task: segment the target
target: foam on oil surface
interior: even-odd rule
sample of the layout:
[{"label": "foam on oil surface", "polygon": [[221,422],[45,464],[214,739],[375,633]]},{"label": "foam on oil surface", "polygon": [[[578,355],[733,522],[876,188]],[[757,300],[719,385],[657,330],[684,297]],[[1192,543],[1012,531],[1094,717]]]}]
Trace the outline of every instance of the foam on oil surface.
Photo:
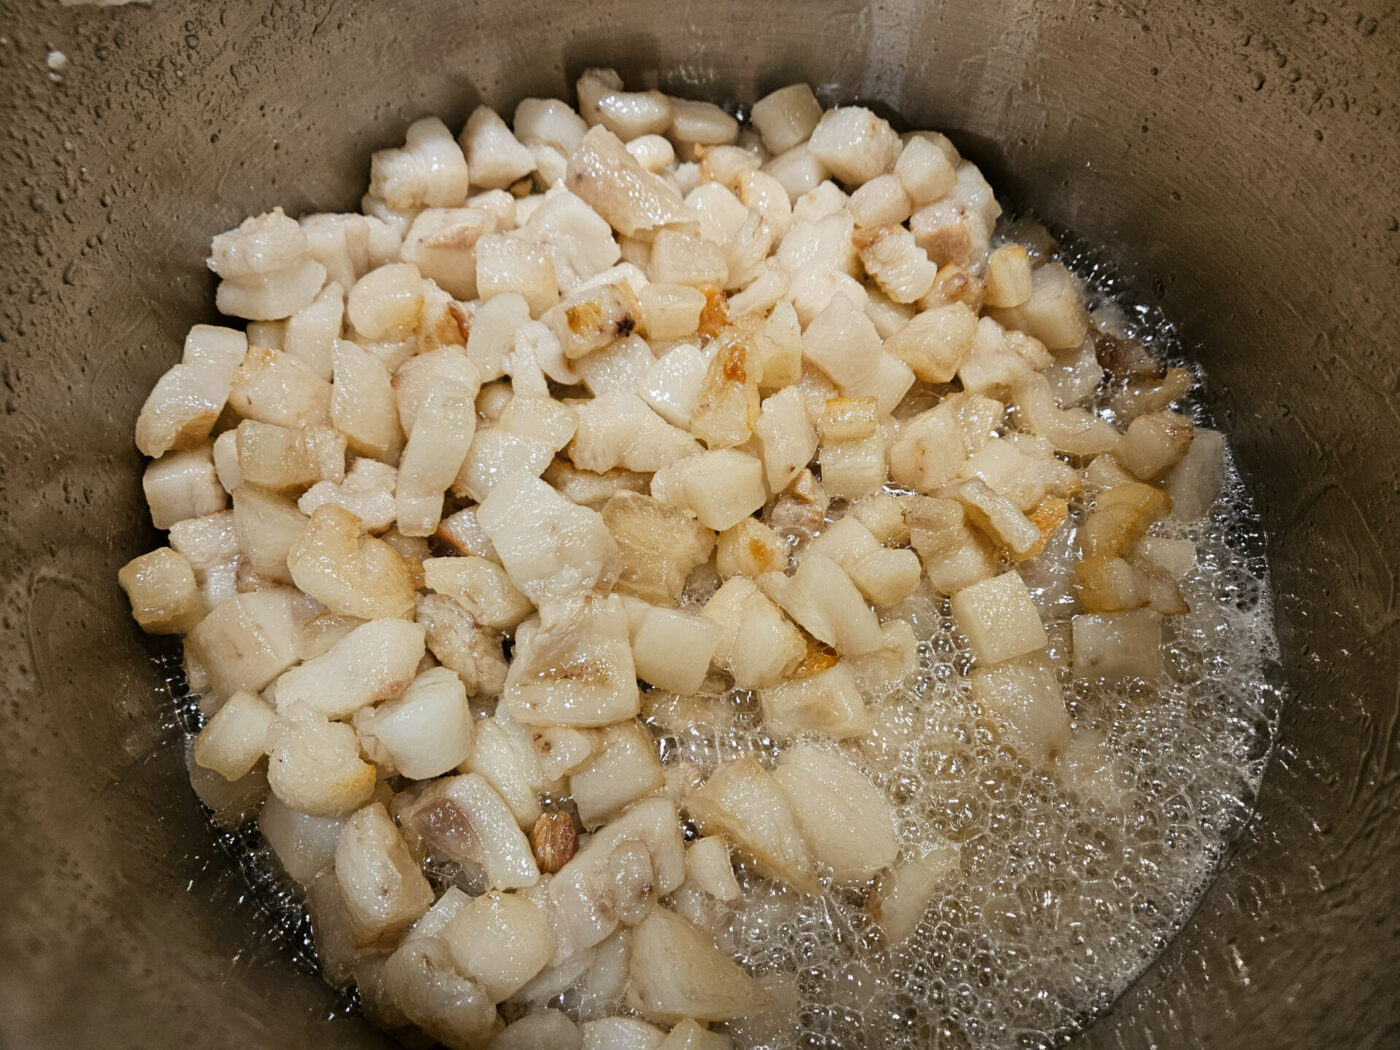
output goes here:
[{"label": "foam on oil surface", "polygon": [[[1067,779],[1023,768],[968,699],[968,661],[942,599],[923,590],[898,610],[919,637],[918,669],[909,681],[873,700],[878,728],[851,753],[893,801],[903,848],[911,853],[949,838],[961,846],[961,871],[933,901],[915,932],[893,951],[883,948],[856,892],[836,889],[811,898],[739,872],[746,893],[733,907],[715,906],[718,937],[755,974],[794,974],[801,1001],[796,1027],[732,1024],[736,1047],[846,1050],[1040,1047],[1062,1042],[1110,1004],[1163,947],[1190,912],[1251,809],[1277,721],[1279,695],[1273,684],[1277,647],[1261,539],[1249,500],[1231,461],[1225,491],[1205,520],[1187,525],[1162,522],[1150,532],[1193,541],[1198,565],[1181,584],[1191,612],[1168,620],[1167,676],[1160,685],[1093,686],[1068,676],[1074,531],[1065,528],[1040,559],[1022,568],[1045,620],[1077,740],[1101,740],[1096,752],[1116,761]],[[315,964],[305,908],[273,862],[254,822],[241,831],[217,835],[276,938],[301,967]],[[656,724],[666,761],[693,760],[707,772],[719,761],[749,753],[771,766],[780,747],[762,728],[752,696],[711,697],[714,724],[672,735]],[[1090,305],[1116,314],[1122,326],[1165,359],[1179,356],[1171,327],[1149,308],[1124,306],[1117,278],[1088,255],[1066,259],[1088,285]],[[192,734],[201,722],[175,656],[164,663],[181,728]]]}]

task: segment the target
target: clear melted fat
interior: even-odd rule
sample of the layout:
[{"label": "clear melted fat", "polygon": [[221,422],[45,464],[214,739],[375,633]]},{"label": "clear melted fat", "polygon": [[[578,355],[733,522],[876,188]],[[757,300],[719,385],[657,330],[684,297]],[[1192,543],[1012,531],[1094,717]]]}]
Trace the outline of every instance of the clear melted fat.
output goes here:
[{"label": "clear melted fat", "polygon": [[[723,946],[756,975],[794,975],[801,1002],[795,1027],[731,1022],[736,1047],[925,1050],[934,1047],[1024,1048],[1057,1045],[1110,1005],[1160,951],[1191,912],[1252,809],[1278,718],[1277,648],[1262,536],[1249,498],[1230,457],[1223,494],[1203,521],[1157,523],[1150,534],[1191,539],[1198,565],[1180,584],[1192,611],[1167,621],[1167,679],[1151,687],[1135,680],[1112,686],[1074,680],[1069,672],[1069,630],[1073,601],[1074,528],[1063,528],[1042,556],[1021,568],[1044,617],[1076,738],[1102,737],[1101,753],[1118,757],[1116,769],[1073,785],[1020,764],[968,698],[970,662],[943,600],[924,587],[897,610],[919,638],[915,675],[870,698],[878,729],[850,751],[894,803],[902,846],[908,854],[950,839],[961,848],[961,873],[934,899],[915,932],[893,951],[883,947],[858,890],[831,888],[810,898],[739,869],[745,893],[730,906],[709,900]],[[659,709],[649,720],[665,762],[692,761],[707,773],[722,760],[749,754],[771,765],[780,747],[763,729],[753,696],[736,690],[706,698],[711,724],[671,733]],[[215,831],[278,940],[305,966],[314,965],[314,950],[304,909],[251,822],[239,831]],[[1154,309],[1127,303],[1122,281],[1093,255],[1071,248],[1060,255],[1085,283],[1089,306],[1167,361],[1182,365],[1173,328]],[[198,731],[198,709],[184,684],[177,649],[162,662],[184,734]],[[1210,422],[1201,404],[1186,407],[1200,425]],[[1069,526],[1083,519],[1083,503],[1072,505]],[[1106,398],[1094,407],[1112,417]]]}]

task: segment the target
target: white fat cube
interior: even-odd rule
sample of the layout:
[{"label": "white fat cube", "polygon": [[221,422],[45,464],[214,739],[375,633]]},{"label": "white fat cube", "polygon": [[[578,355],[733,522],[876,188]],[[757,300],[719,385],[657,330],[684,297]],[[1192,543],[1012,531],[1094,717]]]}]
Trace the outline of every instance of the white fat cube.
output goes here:
[{"label": "white fat cube", "polygon": [[[683,343],[670,349],[649,367],[639,393],[643,400],[668,423],[680,428],[688,428],[710,360],[693,344]],[[649,288],[659,287],[651,284]]]},{"label": "white fat cube", "polygon": [[591,124],[601,124],[624,140],[666,131],[671,121],[671,101],[659,91],[624,91],[622,80],[613,69],[593,68],[584,71],[576,84],[580,114]]},{"label": "white fat cube", "polygon": [[889,123],[862,106],[837,107],[824,113],[811,135],[808,146],[812,153],[840,180],[849,186],[858,186],[891,169],[901,152],[900,138]]},{"label": "white fat cube", "polygon": [[1032,765],[1044,766],[1070,746],[1071,730],[1061,688],[1053,668],[1046,658],[1038,656],[1004,662],[990,667],[976,669],[971,676],[971,696],[1003,724],[1014,747]]},{"label": "white fat cube", "polygon": [[752,316],[761,316],[777,305],[790,289],[791,279],[787,272],[771,258],[760,263],[755,267],[751,278],[741,291],[736,292],[728,297],[726,305],[731,322]]},{"label": "white fat cube", "polygon": [[1072,620],[1073,669],[1076,677],[1114,679],[1137,677],[1150,680],[1159,676],[1163,669],[1163,636],[1161,615],[1150,608],[1125,612],[1077,615]]},{"label": "white fat cube", "polygon": [[916,305],[896,303],[877,288],[868,288],[864,311],[875,326],[879,335],[886,341],[909,322],[916,314]]},{"label": "white fat cube", "polygon": [[514,586],[505,570],[494,561],[475,555],[465,556],[424,559],[423,566],[425,585],[433,590],[451,597],[468,610],[478,622],[498,630],[514,628],[534,611],[528,598]]},{"label": "white fat cube", "polygon": [[532,172],[535,168],[534,155],[516,137],[498,114],[487,106],[478,106],[471,114],[459,138],[472,185],[489,189],[503,189]]},{"label": "white fat cube", "polygon": [[287,498],[244,484],[233,491],[233,513],[235,533],[240,551],[259,575],[275,581],[290,583],[291,578],[287,563],[287,554],[302,532],[309,517]]},{"label": "white fat cube", "polygon": [[787,192],[791,201],[795,201],[818,187],[831,174],[825,165],[812,154],[806,144],[802,142],[770,160],[762,170],[773,177]]},{"label": "white fat cube", "polygon": [[635,158],[642,167],[651,172],[659,172],[675,162],[675,149],[665,137],[657,134],[651,134],[638,137],[626,143],[627,152]]},{"label": "white fat cube", "polygon": [[803,336],[803,354],[836,384],[843,396],[851,398],[876,397],[881,415],[892,412],[914,381],[914,375],[906,364],[884,351],[878,331],[863,311],[843,290],[832,296],[829,302],[811,322]]},{"label": "white fat cube", "polygon": [[413,607],[416,585],[407,560],[380,538],[364,535],[360,520],[342,508],[328,503],[316,509],[287,555],[287,564],[296,586],[338,614],[363,619],[391,619],[405,617]]},{"label": "white fat cube", "polygon": [[733,1039],[727,1032],[707,1030],[702,1024],[691,1018],[685,1018],[673,1027],[658,1050],[733,1050]]},{"label": "white fat cube", "polygon": [[407,263],[394,263],[374,269],[358,280],[350,290],[346,302],[346,318],[358,336],[369,341],[392,341],[407,338],[416,328],[423,303],[422,276],[415,265]]},{"label": "white fat cube", "polygon": [[750,340],[733,332],[722,333],[712,345],[713,354],[691,415],[690,429],[693,435],[709,448],[730,448],[745,444],[749,439],[760,408],[758,381],[761,365],[757,351]]},{"label": "white fat cube", "polygon": [[418,780],[429,779],[443,774],[463,763],[471,752],[474,733],[471,713],[461,678],[451,669],[437,667],[421,672],[398,699],[378,705],[356,719],[356,727],[366,752],[379,761],[381,755],[404,776]]},{"label": "white fat cube", "polygon": [[298,224],[277,208],[271,212],[248,218],[237,228],[213,237],[207,265],[222,278],[216,292],[216,303],[221,313],[251,320],[281,320],[312,302],[327,278],[327,268],[310,256],[307,236]]},{"label": "white fat cube", "polygon": [[228,392],[228,403],[240,416],[286,427],[306,427],[330,423],[330,385],[311,368],[289,354],[254,345],[235,370]]},{"label": "white fat cube", "polygon": [[434,534],[441,519],[444,492],[455,480],[466,457],[476,430],[475,390],[468,386],[440,381],[416,414],[415,423],[401,458],[397,475],[396,506],[399,531],[405,536],[424,537]]},{"label": "white fat cube", "polygon": [[758,583],[794,620],[820,641],[830,645],[843,655],[858,655],[878,648],[882,642],[877,618],[849,577],[836,563],[820,554],[808,554],[791,577],[778,573],[767,573]]},{"label": "white fat cube", "polygon": [[267,734],[268,782],[273,794],[291,809],[316,817],[340,817],[348,815],[370,799],[376,783],[376,767],[362,759],[358,739],[352,727],[343,723],[307,717],[288,720],[279,718],[274,721]]},{"label": "white fat cube", "polygon": [[462,299],[473,299],[477,297],[475,244],[484,236],[496,232],[498,221],[494,215],[481,208],[437,208],[426,210],[418,214],[405,236],[401,252],[402,261],[415,265],[423,277],[430,279],[450,295]]},{"label": "white fat cube", "polygon": [[901,422],[897,437],[889,449],[890,476],[899,484],[923,493],[932,493],[957,476],[970,451],[964,426],[967,416],[952,398],[947,398],[937,406]]},{"label": "white fat cube", "polygon": [[461,150],[444,124],[436,116],[418,120],[409,126],[404,147],[378,151],[372,155],[369,193],[397,209],[409,209],[427,206],[446,207],[461,204],[468,192],[468,166]]},{"label": "white fat cube", "polygon": [[1088,330],[1089,318],[1073,278],[1063,265],[1057,262],[1044,265],[1033,270],[1030,296],[1017,306],[991,309],[990,315],[1006,328],[1021,331],[1040,340],[1048,349],[1056,351],[1077,349],[1082,343]]},{"label": "white fat cube", "polygon": [[691,571],[708,559],[714,548],[715,534],[684,511],[639,493],[620,491],[609,498],[602,511],[603,521],[621,552],[621,565],[617,579],[619,589],[658,604],[674,604],[679,598]]},{"label": "white fat cube", "polygon": [[583,1035],[578,1026],[562,1011],[550,1008],[527,1014],[508,1024],[490,1044],[490,1050],[581,1050]]},{"label": "white fat cube", "polygon": [[652,1024],[635,1017],[609,1017],[586,1022],[581,1026],[582,1040],[582,1050],[659,1050],[666,1033]]},{"label": "white fat cube", "polygon": [[1166,410],[1142,414],[1132,420],[1111,454],[1134,476],[1145,481],[1156,481],[1180,462],[1188,453],[1193,440],[1194,427],[1190,419],[1175,412]]},{"label": "white fat cube", "polygon": [[517,632],[515,656],[509,667],[502,699],[506,709],[515,719],[527,725],[605,726],[637,715],[640,703],[627,618],[617,595],[607,599],[593,599],[547,627],[527,629],[524,623]]},{"label": "white fat cube", "polygon": [[280,714],[300,708],[331,718],[347,717],[368,704],[400,695],[412,680],[424,652],[425,629],[423,625],[400,619],[370,620],[351,631],[328,652],[287,671],[275,682],[275,701]]},{"label": "white fat cube", "polygon": [[204,768],[194,761],[192,746],[185,747],[185,764],[191,787],[202,804],[209,809],[214,820],[220,827],[231,830],[242,826],[258,809],[268,795],[268,780],[262,769],[257,769],[232,783],[216,772]]},{"label": "white fat cube", "polygon": [[728,845],[721,835],[706,835],[686,847],[686,879],[704,892],[721,901],[735,900],[740,894],[741,890],[734,873]]},{"label": "white fat cube", "polygon": [[823,486],[831,496],[852,500],[871,495],[883,485],[886,479],[887,466],[884,442],[875,428],[866,434],[843,436],[847,428],[830,424],[833,417],[851,415],[836,406],[864,403],[872,417],[877,413],[877,401],[873,398],[856,399],[830,399],[823,420],[823,436],[819,454]]},{"label": "white fat cube", "polygon": [[791,201],[785,188],[772,175],[759,171],[746,171],[739,177],[737,192],[741,203],[759,215],[779,240],[791,225]]},{"label": "white fat cube", "polygon": [[712,146],[731,143],[738,137],[739,127],[737,121],[720,107],[712,103],[676,98],[671,98],[672,122],[668,134],[678,142],[684,144],[696,144]]},{"label": "white fat cube", "polygon": [[971,351],[977,328],[977,314],[962,302],[928,309],[918,314],[886,340],[884,350],[908,364],[918,379],[931,383],[949,383],[962,367]]},{"label": "white fat cube", "polygon": [[306,885],[331,864],[344,822],[334,818],[311,817],[290,808],[273,795],[265,801],[259,815],[259,826],[272,851],[287,874],[297,882]]},{"label": "white fat cube", "polygon": [[633,392],[612,391],[576,405],[577,429],[568,450],[569,458],[580,469],[601,473],[620,467],[631,471],[654,472],[695,455],[701,448],[687,432],[669,423]]},{"label": "white fat cube", "polygon": [[230,493],[244,482],[240,468],[237,444],[237,430],[228,430],[220,434],[214,441],[212,447],[212,457],[218,482],[225,492]]},{"label": "white fat cube", "polygon": [[789,555],[787,542],[776,530],[754,518],[747,518],[719,536],[716,551],[716,569],[723,580],[739,574],[756,580],[765,573],[773,571],[785,571]]},{"label": "white fat cube", "polygon": [[909,503],[906,519],[910,529],[911,544],[923,562],[924,570],[933,586],[942,593],[950,594],[996,573],[997,559],[988,542],[967,525],[962,505],[953,500],[919,497]]},{"label": "white fat cube", "polygon": [[547,782],[551,783],[581,767],[593,752],[597,735],[591,730],[560,726],[536,727],[531,732],[531,739],[540,763],[541,772]]},{"label": "white fat cube", "polygon": [[170,546],[189,562],[198,580],[200,575],[227,563],[238,555],[239,547],[232,512],[224,511],[200,518],[188,519],[172,527],[169,534]]},{"label": "white fat cube", "polygon": [[[478,429],[453,488],[455,494],[476,499],[484,503],[496,485],[529,476],[536,479],[547,468],[558,450],[564,447],[574,435],[577,427],[577,412],[547,396],[517,393],[501,409],[495,426]],[[484,394],[478,404],[487,399]]]},{"label": "white fat cube", "polygon": [[336,429],[342,432],[350,448],[356,453],[393,463],[402,447],[404,438],[399,421],[396,401],[389,372],[383,363],[355,342],[336,339],[333,350],[332,422]]},{"label": "white fat cube", "polygon": [[616,340],[606,347],[570,363],[573,383],[581,381],[591,395],[597,397],[608,393],[629,394],[638,392],[644,384],[646,375],[657,360],[650,347],[643,338],[635,334]]},{"label": "white fat cube", "polygon": [[902,545],[909,544],[910,534],[903,506],[899,499],[886,493],[878,493],[854,504],[850,509],[850,515],[865,526],[879,543]]},{"label": "white fat cube", "polygon": [[940,495],[958,500],[963,506],[967,520],[1009,552],[1014,559],[1021,560],[1035,554],[1044,545],[1039,527],[1026,516],[1015,503],[976,477],[951,484],[940,491]]},{"label": "white fat cube", "polygon": [[545,912],[532,901],[518,894],[490,891],[461,906],[441,931],[441,936],[448,944],[460,972],[481,984],[492,1002],[503,1002],[545,967],[555,953],[556,940]]},{"label": "white fat cube", "polygon": [[865,270],[891,300],[903,304],[914,303],[923,297],[932,286],[938,271],[937,266],[916,242],[913,235],[903,226],[895,224],[859,230],[853,238]]},{"label": "white fat cube", "polygon": [[713,241],[669,230],[661,230],[653,242],[647,276],[654,282],[695,287],[706,285],[724,286],[729,276],[722,247]]},{"label": "white fat cube", "polygon": [[517,105],[513,119],[514,135],[523,143],[530,145],[541,143],[551,145],[566,154],[572,153],[588,129],[588,123],[566,103],[556,99],[525,98]]},{"label": "white fat cube", "polygon": [[827,557],[848,571],[864,556],[880,549],[880,543],[866,526],[854,516],[848,514],[823,529],[807,546],[802,556],[817,554]]},{"label": "white fat cube", "polygon": [[240,690],[259,692],[297,660],[293,639],[297,625],[306,616],[301,596],[289,588],[273,588],[234,596],[217,605],[190,631],[186,640],[186,652],[207,671],[210,686],[216,698],[225,698]]},{"label": "white fat cube", "polygon": [[571,503],[537,477],[503,478],[479,506],[477,516],[515,586],[538,606],[549,600],[568,597],[614,578],[617,547],[598,513]]},{"label": "white fat cube", "polygon": [[514,234],[488,234],[476,243],[476,277],[478,293],[484,300],[511,293],[522,295],[528,305],[532,316],[540,316],[558,301],[559,293],[555,268],[549,253],[541,245]]},{"label": "white fat cube", "polygon": [[1047,645],[1048,639],[1037,609],[1021,576],[1013,570],[989,579],[980,581],[958,591],[951,599],[951,609],[956,626],[968,639],[972,654],[980,664],[993,664],[1042,649]]},{"label": "white fat cube", "polygon": [[275,716],[273,708],[253,693],[240,691],[229,698],[203,727],[195,741],[193,751],[194,760],[202,767],[213,770],[231,782],[246,776],[264,756],[266,738]]},{"label": "white fat cube", "polygon": [[[340,431],[326,425],[294,429],[245,419],[233,434],[237,461],[232,473],[240,485],[245,482],[267,490],[291,495],[320,481],[340,482],[344,478],[347,439]],[[223,474],[222,467],[215,470]]]},{"label": "white fat cube", "polygon": [[883,174],[867,182],[852,194],[849,206],[857,228],[869,228],[900,224],[908,219],[913,209],[913,203],[897,176],[893,174]]},{"label": "white fat cube", "polygon": [[494,717],[481,720],[476,726],[476,740],[469,759],[463,769],[483,776],[507,803],[522,829],[530,828],[541,816],[539,793],[545,786],[545,775],[537,754],[531,732],[499,710]]},{"label": "white fat cube", "polygon": [[946,152],[929,139],[915,135],[906,140],[894,165],[894,173],[915,206],[921,206],[942,198],[951,192],[957,183],[956,167]]},{"label": "white fat cube", "polygon": [[986,306],[1006,308],[1020,306],[1030,299],[1033,288],[1032,272],[1027,251],[1024,246],[1017,244],[1008,244],[997,249],[990,255],[984,280],[984,302]]},{"label": "white fat cube", "polygon": [[706,451],[679,461],[657,472],[653,479],[652,493],[655,498],[693,512],[702,524],[717,531],[728,529],[763,506],[767,498],[762,463],[755,457],[735,450],[725,449]]},{"label": "white fat cube", "polygon": [[721,246],[739,232],[749,217],[749,211],[730,188],[713,181],[703,182],[686,196],[686,202],[694,209],[702,238]]},{"label": "white fat cube", "polygon": [[1218,431],[1202,429],[1196,431],[1185,455],[1166,477],[1165,487],[1171,501],[1171,518],[1180,521],[1195,521],[1207,514],[1219,496],[1225,481],[1226,445],[1224,436]]},{"label": "white fat cube", "polygon": [[359,810],[345,822],[335,856],[336,879],[356,933],[369,940],[404,929],[425,912],[433,902],[433,892],[384,806],[379,803],[373,803]]},{"label": "white fat cube", "polygon": [[488,886],[495,889],[512,889],[536,885],[539,880],[539,871],[528,840],[507,804],[484,777],[471,773],[436,780],[410,804],[402,818],[403,824],[427,847],[463,863],[479,864],[484,869]]},{"label": "white fat cube", "polygon": [[674,1024],[685,1018],[707,1021],[721,1021],[758,1013],[770,1008],[773,1001],[762,985],[715,945],[710,934],[666,908],[658,907],[634,929],[632,955],[629,967],[633,991],[643,1013]]},{"label": "white fat cube", "polygon": [[247,352],[248,344],[245,334],[231,329],[205,325],[195,325],[186,336],[182,360],[159,379],[143,405],[136,424],[136,443],[142,454],[157,457],[171,450],[187,450],[198,446],[207,438],[226,402],[233,372]]},{"label": "white fat cube", "polygon": [[1165,572],[1175,579],[1179,580],[1189,574],[1196,566],[1196,553],[1194,544],[1189,539],[1174,539],[1151,536],[1145,536],[1137,543],[1133,557],[1149,568]]},{"label": "white fat cube", "polygon": [[569,789],[577,807],[580,821],[586,829],[596,828],[619,813],[631,803],[662,786],[663,774],[656,746],[648,732],[634,720],[629,720],[602,730],[589,762],[569,776]]},{"label": "white fat cube", "polygon": [[448,946],[439,936],[409,936],[382,965],[383,999],[393,1004],[395,1021],[400,1018],[415,1025],[436,1043],[455,1048],[474,1048],[484,1045],[499,1026],[501,1019],[481,984],[458,973]]},{"label": "white fat cube", "polygon": [[817,447],[817,433],[808,414],[801,392],[789,387],[764,398],[754,429],[762,451],[766,482],[772,492],[783,490],[813,458]]},{"label": "white fat cube", "polygon": [[732,190],[736,188],[742,176],[758,170],[761,164],[761,158],[757,151],[735,145],[721,145],[695,152],[700,156],[699,173],[702,182],[721,185]]},{"label": "white fat cube", "polygon": [[130,601],[133,617],[145,632],[156,634],[184,634],[193,630],[205,616],[205,606],[193,568],[185,557],[168,547],[162,547],[129,561],[118,573],[118,582]]},{"label": "white fat cube", "polygon": [[583,199],[620,233],[630,237],[661,227],[694,221],[696,215],[686,205],[673,181],[643,168],[627,151],[618,137],[605,128],[595,126],[585,136],[569,160],[564,181],[569,190]]},{"label": "white fat cube", "polygon": [[879,790],[840,750],[802,742],[785,753],[774,777],[789,801],[816,860],[830,868],[837,882],[859,882],[870,878],[894,861],[898,851],[893,810]]},{"label": "white fat cube", "polygon": [[891,947],[898,945],[912,934],[928,909],[930,902],[960,874],[960,848],[954,843],[940,843],[918,856],[899,863],[883,874],[867,906],[867,910],[881,928],[886,944]]},{"label": "white fat cube", "polygon": [[806,654],[806,644],[801,633],[783,614],[781,610],[746,577],[736,576],[723,583],[703,608],[703,615],[719,624],[723,631],[715,656],[716,665],[730,672],[737,686],[743,689],[761,688],[777,684],[800,663]]},{"label": "white fat cube", "polygon": [[891,549],[883,547],[861,556],[848,570],[852,580],[863,594],[878,607],[892,607],[917,591],[923,567],[916,553],[907,549]]},{"label": "white fat cube", "polygon": [[555,332],[566,357],[571,360],[583,357],[607,346],[615,340],[629,336],[638,326],[640,310],[635,293],[626,281],[618,281],[576,291],[568,299],[547,311],[543,319]]},{"label": "white fat cube", "polygon": [[751,115],[752,123],[762,137],[764,145],[771,154],[781,154],[806,141],[822,117],[822,108],[809,86],[803,82],[782,88],[767,95],[754,104]]},{"label": "white fat cube", "polygon": [[633,657],[637,676],[651,685],[684,695],[696,692],[702,685],[723,632],[719,625],[702,616],[653,606],[637,599],[624,599],[631,631]]},{"label": "white fat cube", "polygon": [[758,692],[766,726],[782,736],[796,736],[811,732],[820,733],[839,740],[862,736],[871,729],[872,719],[864,701],[858,680],[848,662],[842,661],[814,674],[780,682]]},{"label": "white fat cube", "polygon": [[815,892],[817,883],[811,854],[790,803],[773,777],[753,758],[745,757],[721,764],[704,784],[686,799],[686,809],[704,834],[721,834],[755,862],[760,871],[787,882],[801,892]]},{"label": "white fat cube", "polygon": [[660,340],[681,339],[694,335],[698,329],[700,317],[706,302],[704,293],[688,285],[654,282],[642,289],[639,296],[641,330],[649,339]]},{"label": "white fat cube", "polygon": [[150,463],[143,476],[143,489],[156,529],[168,529],[177,522],[210,514],[225,508],[226,495],[218,479],[212,459],[212,447],[206,444],[188,451],[171,452]]}]

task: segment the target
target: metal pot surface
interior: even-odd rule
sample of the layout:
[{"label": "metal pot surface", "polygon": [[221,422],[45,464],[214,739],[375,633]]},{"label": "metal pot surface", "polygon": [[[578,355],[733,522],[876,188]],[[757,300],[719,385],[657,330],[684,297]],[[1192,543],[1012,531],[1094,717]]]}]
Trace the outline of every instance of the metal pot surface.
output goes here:
[{"label": "metal pot surface", "polygon": [[1207,370],[1212,408],[1230,433],[1268,529],[1288,695],[1280,741],[1254,820],[1189,925],[1082,1043],[1092,1047],[1382,1047],[1400,1042],[1400,879],[1400,585],[1400,313],[1395,307],[1400,256],[1400,11],[1384,0],[1198,0],[1043,2],[1028,0],[791,0],[787,3],[491,0],[205,2],[170,0],[110,8],[5,0],[0,25],[0,126],[4,127],[0,329],[0,759],[0,896],[10,902],[0,932],[0,1042],[12,1047],[381,1047],[388,1041],[355,1017],[330,1017],[333,994],[270,942],[193,799],[161,698],[161,678],[114,582],[117,567],[155,542],[141,497],[132,423],[148,389],[178,356],[185,329],[212,316],[212,277],[203,266],[210,236],[278,202],[294,212],[355,207],[371,150],[396,143],[407,120],[429,112],[459,123],[479,100],[508,107],[525,94],[561,95],[584,65],[605,64],[680,92],[743,103],[796,78],[823,87],[830,99],[876,101],[912,125],[946,129],[1008,199],[1107,247],[1138,288],[1175,320]]}]

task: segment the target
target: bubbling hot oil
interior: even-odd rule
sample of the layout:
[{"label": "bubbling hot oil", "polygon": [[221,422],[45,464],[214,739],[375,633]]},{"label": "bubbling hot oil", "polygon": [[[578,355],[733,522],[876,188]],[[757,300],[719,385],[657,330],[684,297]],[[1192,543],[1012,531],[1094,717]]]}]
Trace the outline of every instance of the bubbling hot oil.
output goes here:
[{"label": "bubbling hot oil", "polygon": [[[1164,681],[1149,689],[1140,682],[1109,686],[1076,682],[1068,675],[1070,606],[1052,606],[1047,628],[1077,740],[1096,743],[1087,776],[1032,770],[1019,761],[968,697],[968,662],[943,600],[921,591],[900,610],[920,637],[918,670],[912,680],[875,703],[878,724],[871,743],[849,750],[894,803],[901,846],[911,856],[948,839],[960,845],[961,865],[904,944],[885,950],[865,914],[861,894],[833,889],[808,899],[746,877],[746,894],[724,919],[726,945],[756,974],[796,972],[802,1003],[799,1028],[790,1035],[735,1040],[744,1046],[822,1048],[1036,1047],[1054,1045],[1108,1006],[1160,951],[1191,911],[1252,807],[1278,710],[1270,678],[1276,646],[1264,574],[1237,542],[1250,529],[1248,504],[1235,481],[1207,521],[1153,531],[1194,541],[1198,566],[1181,585],[1192,612],[1171,620]],[[717,757],[777,751],[760,728],[744,717],[729,731],[666,737],[667,750],[709,768]],[[1052,589],[1072,575],[1071,544],[1062,540],[1047,556],[1032,593]]]},{"label": "bubbling hot oil", "polygon": [[[745,893],[731,906],[709,902],[720,943],[759,976],[795,975],[796,1023],[731,1023],[735,1045],[753,1050],[907,1050],[1046,1047],[1062,1042],[1108,1006],[1161,950],[1190,913],[1252,809],[1277,722],[1276,643],[1261,533],[1232,460],[1221,497],[1201,522],[1159,522],[1150,533],[1194,542],[1197,567],[1180,583],[1191,612],[1168,620],[1165,679],[1149,687],[1138,681],[1113,686],[1075,681],[1069,673],[1069,622],[1073,612],[1074,530],[1065,528],[1039,559],[1022,569],[1045,622],[1076,739],[1084,745],[1077,773],[1033,770],[1021,763],[969,697],[969,661],[943,599],[923,589],[897,611],[918,637],[918,667],[909,679],[870,699],[878,725],[851,753],[893,803],[902,849],[909,856],[950,840],[960,847],[960,869],[941,889],[906,942],[887,949],[864,911],[863,893],[834,887],[812,898],[739,871]],[[762,727],[753,696],[738,692],[705,700],[716,717],[678,733],[652,718],[665,761],[693,761],[707,773],[725,759],[752,754],[771,767],[781,747]],[[304,907],[281,875],[253,823],[242,831],[217,833],[251,895],[299,966],[313,965],[314,953]],[[1088,303],[1166,360],[1178,357],[1174,331],[1154,310],[1126,303],[1118,276],[1088,253],[1062,250],[1062,257],[1085,282]],[[174,655],[165,664],[180,727],[192,734],[201,720]],[[1202,425],[1210,422],[1198,404],[1188,409]],[[1071,507],[1070,524],[1083,518],[1083,505]]]},{"label": "bubbling hot oil", "polygon": [[[902,849],[912,857],[949,839],[960,848],[960,870],[936,895],[914,933],[893,949],[885,948],[863,909],[863,894],[835,888],[808,898],[744,875],[745,895],[719,919],[720,939],[755,974],[796,973],[801,1003],[797,1025],[783,1033],[735,1023],[736,1046],[844,1050],[1043,1047],[1060,1043],[1109,1006],[1162,949],[1191,912],[1252,809],[1278,719],[1277,647],[1260,530],[1232,459],[1221,496],[1203,521],[1161,522],[1150,534],[1192,541],[1197,565],[1180,584],[1191,611],[1167,621],[1164,680],[1111,685],[1073,680],[1069,670],[1075,548],[1073,528],[1066,528],[1024,574],[1042,612],[1076,740],[1074,770],[1031,770],[1004,741],[968,696],[970,663],[943,599],[924,589],[895,613],[912,624],[919,642],[916,674],[873,702],[877,725],[870,737],[848,751],[893,801]],[[779,749],[762,729],[750,698],[732,693],[729,724],[661,737],[667,760],[693,760],[708,773],[716,761],[748,753],[771,764]],[[1089,256],[1066,252],[1066,260],[1085,282],[1089,305],[1166,360],[1177,357],[1174,330],[1150,308],[1123,306],[1117,276]],[[1086,513],[1083,502],[1071,506],[1070,525]],[[1209,424],[1199,404],[1184,409]],[[1111,415],[1106,398],[1093,407]]]}]

